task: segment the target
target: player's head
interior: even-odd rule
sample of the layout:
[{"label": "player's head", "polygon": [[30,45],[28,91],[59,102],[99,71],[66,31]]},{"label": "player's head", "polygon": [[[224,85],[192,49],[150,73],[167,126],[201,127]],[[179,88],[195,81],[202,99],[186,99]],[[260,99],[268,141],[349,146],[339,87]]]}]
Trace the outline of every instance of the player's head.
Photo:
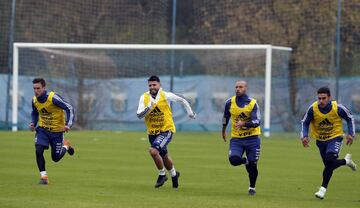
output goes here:
[{"label": "player's head", "polygon": [[240,80],[236,82],[235,86],[235,90],[236,96],[240,96],[246,94],[247,90],[247,82],[242,80]]},{"label": "player's head", "polygon": [[42,78],[35,78],[35,80],[34,78],[32,82],[33,84],[33,88],[35,96],[38,97],[42,95],[45,91],[46,83],[44,79]]},{"label": "player's head", "polygon": [[323,87],[319,88],[317,92],[318,96],[318,103],[320,106],[321,107],[325,107],[331,100],[331,96],[330,89],[327,87]]},{"label": "player's head", "polygon": [[157,76],[154,75],[149,77],[148,82],[149,90],[150,94],[156,96],[161,86],[160,80],[158,76]]}]

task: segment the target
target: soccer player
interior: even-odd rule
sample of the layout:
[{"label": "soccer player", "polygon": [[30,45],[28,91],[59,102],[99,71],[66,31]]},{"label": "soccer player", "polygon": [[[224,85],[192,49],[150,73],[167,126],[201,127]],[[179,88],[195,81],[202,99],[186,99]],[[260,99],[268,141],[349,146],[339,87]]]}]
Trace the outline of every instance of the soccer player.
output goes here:
[{"label": "soccer player", "polygon": [[[302,127],[301,132],[301,137],[302,143],[305,148],[309,147],[309,136],[314,139],[316,139],[316,144],[319,149],[324,166],[322,184],[318,192],[315,193],[315,197],[322,199],[324,198],[328,185],[334,170],[341,166],[346,165],[350,167],[354,172],[356,169],[356,165],[352,159],[351,154],[346,154],[344,159],[338,159],[343,139],[343,132],[342,119],[346,120],[348,127],[348,134],[346,137],[346,145],[352,145],[355,135],[354,118],[348,109],[343,105],[333,101],[328,87],[322,87],[317,90],[318,101],[314,102],[307,110],[301,122]],[[309,130],[309,125],[310,127],[310,133]]]},{"label": "soccer player", "polygon": [[[236,96],[231,97],[226,101],[223,119],[222,136],[225,143],[226,141],[226,128],[230,118],[231,118],[231,136],[229,152],[229,161],[231,165],[236,166],[244,164],[248,173],[250,184],[248,191],[248,195],[252,196],[256,194],[255,187],[258,174],[257,164],[260,154],[260,137],[259,139],[260,131],[260,114],[259,107],[255,99],[248,97],[247,93],[248,86],[246,81],[237,81],[235,85],[235,90]],[[246,157],[243,157],[244,152],[246,152]]]},{"label": "soccer player", "polygon": [[[48,149],[51,145],[51,155],[54,162],[60,161],[67,151],[70,155],[74,155],[74,150],[69,141],[64,139],[64,132],[69,132],[74,120],[74,110],[72,106],[66,102],[56,93],[52,91],[46,91],[46,81],[42,78],[35,78],[32,82],[35,95],[32,100],[32,112],[31,114],[32,120],[29,126],[30,130],[36,132],[35,137],[36,162],[40,173],[40,180],[39,184],[49,184],[49,181],[45,167],[45,159],[43,154],[45,149]],[[64,110],[66,113],[66,120],[65,117]]]},{"label": "soccer player", "polygon": [[175,131],[175,127],[172,116],[172,113],[169,102],[171,101],[180,102],[185,108],[189,117],[195,119],[196,115],[189,105],[188,101],[181,97],[170,92],[166,92],[162,90],[160,80],[158,76],[151,76],[148,80],[149,91],[144,93],[140,98],[137,113],[137,117],[140,119],[145,117],[145,123],[147,127],[148,138],[151,145],[149,152],[154,161],[156,166],[159,171],[159,175],[154,188],[160,188],[167,180],[165,168],[169,171],[172,179],[172,188],[178,188],[179,185],[178,180],[180,173],[176,171],[171,158],[167,150],[167,146],[170,142]]}]

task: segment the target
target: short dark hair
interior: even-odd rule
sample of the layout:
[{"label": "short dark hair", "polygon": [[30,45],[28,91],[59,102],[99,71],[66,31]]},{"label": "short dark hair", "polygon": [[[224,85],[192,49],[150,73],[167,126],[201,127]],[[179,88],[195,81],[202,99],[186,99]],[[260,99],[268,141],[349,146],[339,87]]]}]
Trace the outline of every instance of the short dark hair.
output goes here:
[{"label": "short dark hair", "polygon": [[158,76],[154,75],[153,75],[149,77],[148,82],[153,81],[161,82],[160,81],[160,80]]},{"label": "short dark hair", "polygon": [[320,94],[328,94],[326,95],[331,96],[331,93],[329,87],[322,87],[318,89],[317,93]]},{"label": "short dark hair", "polygon": [[33,84],[38,83],[40,83],[44,88],[46,85],[46,83],[44,79],[42,78],[34,78],[32,82]]}]

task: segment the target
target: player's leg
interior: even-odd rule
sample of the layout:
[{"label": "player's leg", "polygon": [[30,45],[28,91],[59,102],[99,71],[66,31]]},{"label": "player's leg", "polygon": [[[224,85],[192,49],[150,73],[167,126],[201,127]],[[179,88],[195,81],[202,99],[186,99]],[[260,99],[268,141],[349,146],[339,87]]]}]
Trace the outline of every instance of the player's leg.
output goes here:
[{"label": "player's leg", "polygon": [[316,144],[319,150],[320,155],[323,163],[325,167],[326,160],[324,159],[326,158],[325,155],[326,157],[327,143],[324,141],[316,141]]},{"label": "player's leg", "polygon": [[75,152],[75,150],[68,139],[64,139],[64,143],[63,145],[67,150],[68,154],[71,156],[73,156]]},{"label": "player's leg", "polygon": [[164,169],[164,173],[165,171],[163,160],[159,153],[159,152],[156,148],[150,147],[149,152],[154,161],[155,164],[158,169],[160,170]]},{"label": "player's leg", "polygon": [[55,162],[57,162],[61,160],[66,153],[67,152],[67,148],[64,145],[64,133],[62,132],[50,132],[51,136],[50,141],[51,148],[51,152],[52,160]]},{"label": "player's leg", "polygon": [[[164,165],[163,160],[158,149],[153,145],[157,137],[157,135],[149,135],[149,141],[151,145],[151,147],[149,149],[149,153],[151,157],[152,157],[157,168],[160,170],[164,169]],[[162,175],[165,175],[165,169],[164,171],[163,170],[164,174],[162,172]]]},{"label": "player's leg", "polygon": [[244,157],[243,156],[244,151],[243,144],[243,139],[232,138],[231,140],[230,138],[229,156],[229,160],[230,164],[234,166],[238,166],[242,164],[246,164],[247,163],[247,159]]},{"label": "player's leg", "polygon": [[172,180],[172,184],[173,188],[178,188],[179,184],[178,181],[179,175],[180,177],[180,172],[176,171],[173,161],[168,153],[167,149],[167,145],[171,142],[172,138],[172,134],[173,135],[171,131],[166,131],[168,132],[161,133],[163,134],[165,138],[162,143],[162,147],[160,151],[160,154],[163,159],[163,160],[165,167],[169,172],[171,176]]},{"label": "player's leg", "polygon": [[172,178],[172,184],[173,188],[178,188],[179,184],[178,180],[180,176],[180,172],[176,170],[173,164],[173,162],[169,154],[167,154],[161,157],[163,157],[164,164],[166,168],[169,172]]},{"label": "player's leg", "polygon": [[161,157],[162,156],[165,168],[170,172],[170,170],[174,167],[172,158],[170,157],[169,153],[168,153],[164,155],[163,156],[160,152]]},{"label": "player's leg", "polygon": [[323,171],[323,178],[322,187],[327,188],[330,180],[332,176],[334,170],[338,167],[345,164],[345,160],[343,159],[344,161],[340,160],[337,160],[338,156],[335,154],[331,153],[327,153],[325,157],[325,167]]},{"label": "player's leg", "polygon": [[[324,183],[324,175],[329,171],[326,168],[326,158],[327,142],[325,141],[317,141],[316,144],[319,150],[320,155],[323,163],[324,164],[323,175],[323,185]],[[318,199],[323,199],[325,195],[326,191],[326,188],[321,186],[318,192],[315,193],[315,197],[320,198]]]},{"label": "player's leg", "polygon": [[46,149],[46,147],[42,145],[39,145],[35,144],[36,160],[38,168],[41,174],[41,172],[46,172],[45,169],[45,159],[43,154],[45,149]]},{"label": "player's leg", "polygon": [[334,170],[341,166],[345,165],[347,160],[343,159],[338,159],[342,143],[342,137],[338,137],[329,141],[327,141],[327,146],[324,160],[325,162],[325,166],[323,174],[323,180],[322,187],[327,188],[328,184],[330,180]]},{"label": "player's leg", "polygon": [[167,148],[166,150],[167,144],[171,141],[172,135],[173,134],[169,131],[167,132],[163,132],[157,135],[149,135],[149,141],[151,144],[151,148],[150,146],[149,152],[154,161],[155,164],[159,171],[159,175],[157,181],[155,185],[155,188],[161,187],[167,180],[165,167],[162,155],[165,156],[167,153]]},{"label": "player's leg", "polygon": [[45,130],[41,128],[37,128],[36,130],[35,139],[35,147],[36,161],[40,174],[40,179],[39,184],[48,184],[49,182],[47,174],[45,167],[45,159],[43,153],[44,155],[44,150],[49,148],[49,139],[46,130]]},{"label": "player's leg", "polygon": [[256,136],[257,137],[251,137],[244,140],[246,143],[245,147],[248,163],[246,164],[246,168],[248,173],[249,181],[249,187],[248,191],[249,195],[256,195],[255,188],[258,175],[257,163],[259,159],[260,155],[260,138]]},{"label": "player's leg", "polygon": [[325,166],[323,172],[323,179],[322,184],[318,192],[314,193],[317,198],[323,199],[325,195],[328,185],[335,169],[346,164],[346,160],[344,159],[338,159],[339,154],[341,147],[342,141],[342,137],[340,137],[327,141],[322,142],[320,141],[317,142],[324,165]]},{"label": "player's leg", "polygon": [[36,159],[37,164],[40,174],[40,179],[39,184],[48,184],[49,182],[47,174],[45,167],[45,159],[43,154],[45,149],[47,149],[47,147],[42,145],[37,145],[37,144],[35,145]]}]

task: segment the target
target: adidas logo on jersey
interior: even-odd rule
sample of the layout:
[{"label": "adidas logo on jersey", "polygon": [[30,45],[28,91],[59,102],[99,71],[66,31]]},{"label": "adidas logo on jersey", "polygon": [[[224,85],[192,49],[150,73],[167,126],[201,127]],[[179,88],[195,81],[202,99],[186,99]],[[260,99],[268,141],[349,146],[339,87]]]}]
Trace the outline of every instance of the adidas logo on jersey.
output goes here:
[{"label": "adidas logo on jersey", "polygon": [[327,126],[331,126],[334,124],[332,123],[331,123],[327,118],[325,119],[319,123],[320,128],[321,127]]},{"label": "adidas logo on jersey", "polygon": [[243,112],[238,116],[238,120],[245,121],[246,121],[250,120],[250,118],[246,116],[247,115]]},{"label": "adidas logo on jersey", "polygon": [[44,114],[48,114],[49,112],[44,108],[43,108],[39,111]]},{"label": "adidas logo on jersey", "polygon": [[43,118],[46,117],[48,117],[52,115],[52,113],[47,111],[45,108],[41,108],[43,109],[39,110],[39,112]]},{"label": "adidas logo on jersey", "polygon": [[156,106],[150,113],[151,116],[158,116],[163,115],[163,111],[162,113],[159,108]]}]

